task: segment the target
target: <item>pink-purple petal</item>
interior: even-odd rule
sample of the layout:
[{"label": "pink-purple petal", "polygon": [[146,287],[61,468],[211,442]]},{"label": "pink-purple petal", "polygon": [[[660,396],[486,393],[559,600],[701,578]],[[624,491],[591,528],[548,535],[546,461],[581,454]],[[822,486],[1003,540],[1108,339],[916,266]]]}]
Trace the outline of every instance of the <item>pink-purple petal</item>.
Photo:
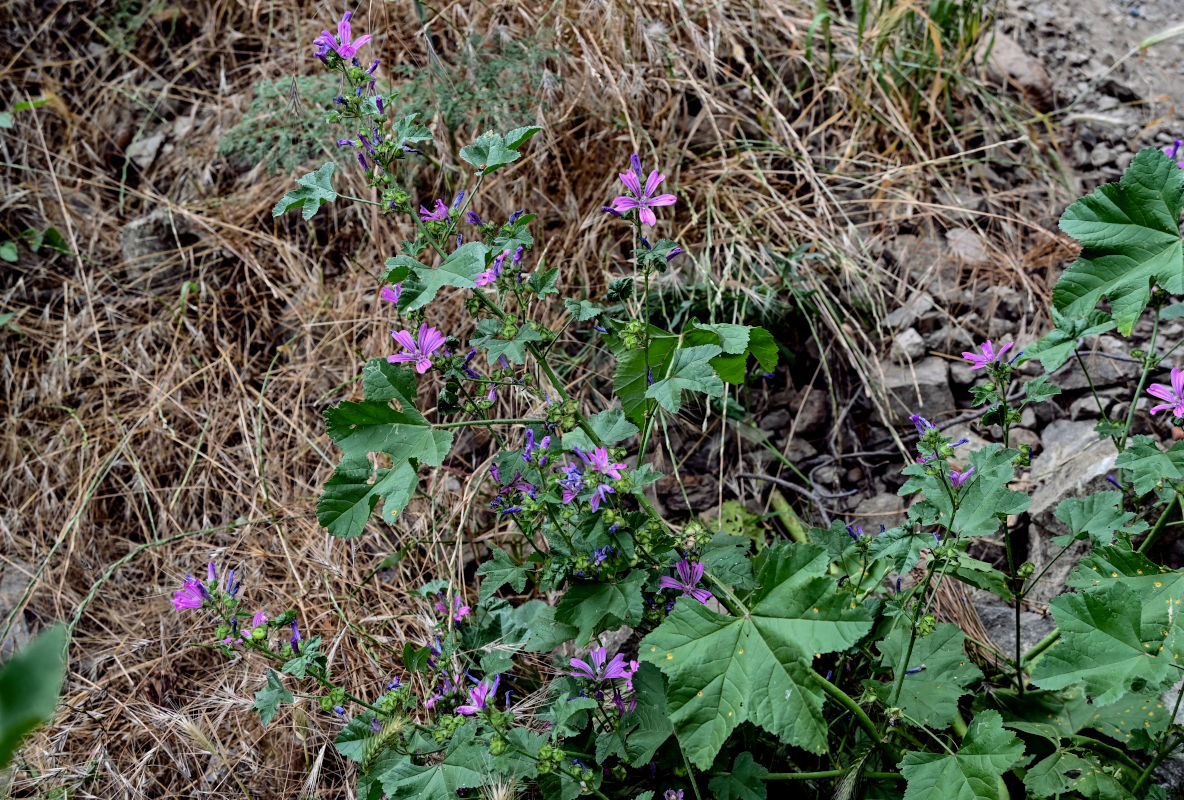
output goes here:
[{"label": "pink-purple petal", "polygon": [[636,197],[640,199],[643,195],[639,180],[639,176],[631,172],[619,173],[619,178],[629,191]]},{"label": "pink-purple petal", "polygon": [[663,194],[649,199],[646,201],[648,205],[652,207],[659,206],[668,206],[676,203],[677,199],[673,194]]},{"label": "pink-purple petal", "polygon": [[664,175],[659,174],[657,170],[653,170],[649,175],[645,184],[643,197],[647,200],[665,179]]},{"label": "pink-purple petal", "polygon": [[652,227],[656,225],[656,217],[651,209],[643,205],[639,207],[639,216],[642,223]]}]

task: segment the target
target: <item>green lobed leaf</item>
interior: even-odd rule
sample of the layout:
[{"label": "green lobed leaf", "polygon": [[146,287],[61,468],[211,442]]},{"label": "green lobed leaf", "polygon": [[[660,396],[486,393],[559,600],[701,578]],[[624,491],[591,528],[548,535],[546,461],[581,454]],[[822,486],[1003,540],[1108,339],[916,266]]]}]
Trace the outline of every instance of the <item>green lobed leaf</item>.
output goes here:
[{"label": "green lobed leaf", "polygon": [[415,459],[428,466],[439,466],[451,447],[453,435],[450,431],[433,429],[414,407],[407,406],[401,411],[395,411],[388,403],[365,400],[360,402],[346,402],[325,411],[328,433],[348,458],[361,458],[372,452],[383,452],[398,460]]},{"label": "green lobed leaf", "polygon": [[1164,480],[1181,480],[1184,476],[1184,441],[1175,442],[1167,451],[1163,451],[1152,437],[1140,435],[1131,438],[1115,462],[1116,466],[1127,471],[1126,476],[1134,485],[1136,492],[1141,495],[1153,490]]},{"label": "green lobed leaf", "polygon": [[636,424],[641,425],[644,419],[648,384],[647,362],[655,377],[664,374],[672,358],[677,339],[669,334],[651,326],[648,352],[640,350],[616,350],[615,354],[618,362],[614,375],[614,392],[620,400],[626,417]]},{"label": "green lobed leaf", "polygon": [[0,666],[0,768],[6,767],[23,738],[54,715],[66,668],[65,651],[68,639],[67,629],[59,624],[46,629],[12,656]]},{"label": "green lobed leaf", "polygon": [[721,532],[714,535],[702,551],[700,560],[704,565],[706,573],[733,589],[742,592],[754,588],[753,563],[750,556],[753,541],[743,537],[733,536],[725,532]]},{"label": "green lobed leaf", "polygon": [[1096,800],[1126,800],[1133,796],[1108,772],[1103,770],[1103,764],[1063,750],[1057,750],[1028,769],[1024,779],[1024,786],[1036,797],[1052,797],[1075,792]]},{"label": "green lobed leaf", "polygon": [[971,721],[961,746],[955,754],[910,751],[905,753],[899,766],[907,782],[904,800],[931,800],[936,797],[945,800],[1000,800],[999,778],[1024,755],[1024,745],[1014,734],[1003,729],[1001,715],[995,710],[981,712]]},{"label": "green lobed leaf", "polygon": [[529,564],[515,564],[509,554],[499,548],[494,548],[490,560],[481,565],[476,574],[484,578],[481,583],[478,598],[479,603],[485,603],[497,590],[509,583],[515,592],[521,592],[525,587],[527,579],[531,572]]},{"label": "green lobed leaf", "polygon": [[336,201],[338,195],[332,185],[332,177],[335,167],[334,162],[327,162],[314,172],[308,173],[297,180],[300,188],[287,193],[276,205],[273,210],[273,217],[277,217],[294,208],[302,208],[302,215],[305,220],[311,219],[323,203]]},{"label": "green lobed leaf", "polygon": [[1081,338],[1107,332],[1115,327],[1115,323],[1109,314],[1097,309],[1090,310],[1085,316],[1073,317],[1063,315],[1055,307],[1051,311],[1055,328],[1035,343],[1026,348],[1022,359],[1039,358],[1046,371],[1052,373],[1061,367],[1073,354]]},{"label": "green lobed leaf", "polygon": [[516,160],[521,156],[518,150],[530,137],[542,130],[536,125],[513,130],[505,136],[491,132],[484,133],[475,143],[461,148],[460,157],[487,175],[499,168]]},{"label": "green lobed leaf", "polygon": [[717,800],[766,800],[767,792],[764,777],[770,771],[755,762],[750,752],[746,751],[739,754],[735,759],[730,773],[712,778],[708,786]]},{"label": "green lobed leaf", "polygon": [[[401,266],[409,266],[409,273],[403,281],[398,308],[403,313],[420,309],[432,301],[440,289],[446,286],[470,289],[476,288],[475,277],[486,269],[489,248],[481,242],[468,242],[448,255],[438,268],[433,269],[411,259],[412,263],[400,262]],[[392,267],[392,263],[405,256],[387,261],[388,268]]]},{"label": "green lobed leaf", "polygon": [[433,138],[429,128],[415,121],[419,113],[411,113],[394,122],[390,138],[400,144],[409,143],[414,144],[420,142],[429,141]]},{"label": "green lobed leaf", "polygon": [[513,339],[507,340],[500,338],[503,323],[496,319],[484,319],[478,324],[477,333],[470,341],[470,346],[484,350],[491,365],[503,356],[513,364],[525,364],[528,343],[542,341],[542,336],[538,331],[528,325],[520,325]]},{"label": "green lobed leaf", "polygon": [[300,653],[289,659],[282,667],[281,671],[285,674],[291,674],[298,678],[305,678],[310,667],[322,666],[326,657],[320,652],[320,648],[322,640],[320,636],[314,636],[300,643]]},{"label": "green lobed leaf", "polygon": [[574,317],[577,322],[584,322],[595,318],[603,311],[603,307],[598,304],[585,300],[577,300],[567,297],[564,301],[564,308]]},{"label": "green lobed leaf", "polygon": [[279,676],[273,669],[268,669],[265,687],[255,693],[255,702],[253,708],[260,713],[261,721],[264,725],[270,724],[277,712],[280,703],[292,703],[294,698],[291,692],[284,688]]},{"label": "green lobed leaf", "polygon": [[1082,244],[1081,256],[1059,279],[1053,290],[1053,306],[1066,315],[1085,315],[1106,297],[1119,332],[1127,337],[1149,301],[1153,282],[1172,294],[1184,294],[1184,249],[1181,242],[1179,222],[1184,200],[1184,172],[1177,167],[1175,161],[1154,147],[1139,151],[1119,182],[1105,185],[1070,206],[1060,220],[1060,228]]},{"label": "green lobed leaf", "polygon": [[1143,532],[1148,526],[1132,512],[1125,512],[1121,507],[1123,495],[1118,491],[1103,491],[1081,498],[1067,498],[1060,503],[1055,511],[1055,516],[1070,528],[1071,535],[1054,537],[1053,542],[1059,546],[1066,546],[1069,541],[1088,539],[1094,547],[1101,547],[1112,542],[1116,533],[1120,532],[1130,536]]},{"label": "green lobed leaf", "polygon": [[1070,586],[1084,592],[1112,583],[1120,583],[1132,591],[1141,603],[1141,621],[1143,636],[1167,635],[1166,629],[1173,625],[1184,595],[1184,573],[1167,569],[1152,561],[1142,554],[1132,551],[1126,543],[1096,549],[1077,564],[1066,580]]},{"label": "green lobed leaf", "polygon": [[910,478],[898,492],[902,496],[922,491],[929,505],[938,511],[938,520],[952,527],[953,532],[966,536],[987,536],[993,534],[1000,525],[998,515],[1019,514],[1030,506],[1030,496],[1007,487],[1014,478],[1014,459],[1018,451],[1003,448],[998,444],[991,444],[979,450],[970,452],[969,459],[975,472],[958,493],[957,514],[943,477],[930,474],[925,464],[913,464],[902,470]]},{"label": "green lobed leaf", "polygon": [[666,704],[664,681],[661,672],[651,664],[640,664],[632,679],[636,700],[636,707],[622,718],[620,729],[624,732],[626,756],[631,766],[640,767],[651,761],[658,748],[667,740],[674,731]]},{"label": "green lobed leaf", "polygon": [[578,632],[576,638],[577,645],[583,646],[595,635],[605,630],[614,629],[626,624],[635,625],[641,620],[644,610],[641,592],[646,576],[645,570],[635,569],[622,580],[615,582],[574,581],[557,606],[555,616],[557,622],[575,626]]},{"label": "green lobed leaf", "polygon": [[810,663],[816,654],[846,650],[871,630],[871,609],[852,603],[849,596],[835,594],[833,580],[828,576],[829,560],[826,549],[806,545],[784,544],[766,549],[759,562],[750,614],[740,618],[717,614],[692,598],[682,597],[666,620],[640,643],[640,660],[655,664],[668,678],[667,697],[671,718],[688,758],[701,768],[708,769],[729,735],[741,722],[750,721],[795,746],[820,754],[827,749],[827,724],[822,714],[823,697]]},{"label": "green lobed leaf", "polygon": [[487,764],[491,758],[487,746],[473,742],[476,731],[476,725],[465,724],[458,729],[450,741],[448,751],[442,760],[424,765],[416,764],[403,755],[388,751],[377,759],[372,774],[380,781],[384,791],[391,800],[410,798],[417,800],[456,800],[459,790],[477,787],[487,780]]},{"label": "green lobed leaf", "polygon": [[[897,704],[913,719],[934,729],[943,729],[953,724],[959,699],[969,691],[969,685],[983,678],[982,672],[970,661],[964,649],[965,634],[956,625],[941,623],[930,635],[916,639],[907,669],[923,667],[920,671],[905,676]],[[885,703],[891,698],[898,667],[903,661],[910,638],[910,628],[905,625],[897,625],[876,647],[883,654],[882,665],[892,671],[893,680],[875,685],[875,691]]]},{"label": "green lobed leaf", "polygon": [[[589,418],[590,426],[605,446],[613,446],[639,433],[638,427],[626,418],[623,409],[610,409],[598,413]],[[596,445],[582,429],[577,428],[563,435],[562,440],[563,448],[579,447],[586,451],[594,449]]]},{"label": "green lobed leaf", "polygon": [[316,508],[318,523],[337,538],[353,538],[361,535],[379,500],[383,501],[387,516],[393,520],[404,509],[418,487],[419,481],[417,470],[407,461],[400,461],[391,469],[374,469],[368,458],[346,456],[339,464],[325,484]]},{"label": "green lobed leaf", "polygon": [[645,397],[657,400],[658,404],[669,413],[674,414],[680,411],[682,391],[692,391],[715,397],[723,396],[723,383],[709,362],[714,357],[722,350],[718,345],[702,345],[693,347],[674,349],[669,367],[661,373],[655,372],[655,378],[659,373],[665,376],[655,381],[645,390]]},{"label": "green lobed leaf", "polygon": [[1083,593],[1060,595],[1049,604],[1061,634],[1060,641],[1041,657],[1032,673],[1032,682],[1044,689],[1058,689],[1082,682],[1095,704],[1103,705],[1114,702],[1128,692],[1147,684],[1157,685],[1174,672],[1171,665],[1178,650],[1158,658],[1166,635],[1154,630],[1144,630],[1141,624],[1141,603],[1134,591],[1121,583],[1109,583]]}]

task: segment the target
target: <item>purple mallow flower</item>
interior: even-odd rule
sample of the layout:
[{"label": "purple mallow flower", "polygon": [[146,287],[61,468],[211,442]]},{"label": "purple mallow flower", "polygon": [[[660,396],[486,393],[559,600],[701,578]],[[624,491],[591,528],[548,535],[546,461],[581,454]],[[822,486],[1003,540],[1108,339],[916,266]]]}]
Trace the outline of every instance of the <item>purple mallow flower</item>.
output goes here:
[{"label": "purple mallow flower", "polygon": [[424,323],[420,328],[417,338],[413,339],[410,331],[391,331],[393,337],[407,352],[391,355],[387,357],[389,363],[414,362],[417,373],[423,374],[431,367],[432,363],[430,356],[444,344],[446,338],[439,330]]},{"label": "purple mallow flower", "polygon": [[344,59],[352,59],[361,47],[368,43],[372,37],[367,34],[352,40],[352,30],[349,20],[353,12],[346,12],[338,25],[338,32],[336,38],[328,31],[322,31],[321,35],[314,40],[314,44],[318,45],[317,56],[323,59],[331,49]]},{"label": "purple mallow flower", "polygon": [[206,592],[202,583],[187,575],[182,588],[174,593],[173,602],[176,610],[201,608],[204,604]]},{"label": "purple mallow flower", "polygon": [[959,472],[954,469],[950,469],[947,476],[954,488],[960,488],[971,476],[974,472],[974,467],[971,467],[963,472]]},{"label": "purple mallow flower", "polygon": [[292,634],[289,641],[291,645],[293,653],[300,655],[300,649],[299,645],[302,640],[299,630],[297,621],[293,620],[291,623]]},{"label": "purple mallow flower", "polygon": [[590,649],[591,664],[579,658],[570,658],[570,665],[575,668],[570,674],[575,677],[596,681],[600,681],[618,678],[629,678],[632,673],[626,666],[624,656],[619,653],[610,661],[606,664],[607,653],[604,647]]},{"label": "purple mallow flower", "polygon": [[440,199],[436,199],[434,208],[430,211],[421,205],[419,210],[421,221],[442,221],[448,219],[449,209]]},{"label": "purple mallow flower", "polygon": [[924,435],[928,430],[935,429],[935,426],[927,420],[919,415],[915,414],[910,416],[910,419],[914,424],[919,434]]},{"label": "purple mallow flower", "polygon": [[997,351],[995,350],[992,342],[989,340],[980,345],[981,353],[967,352],[962,353],[963,358],[972,364],[971,370],[976,370],[997,362],[1007,350],[1013,347],[1014,343],[1008,343],[1004,345]]},{"label": "purple mallow flower", "polygon": [[396,305],[398,304],[401,294],[401,282],[388,287],[383,287],[380,293],[381,298]]},{"label": "purple mallow flower", "polygon": [[[462,599],[458,596],[452,597],[452,619],[456,622],[461,622],[470,612],[472,608],[468,605],[462,605]],[[448,613],[448,607],[442,599],[435,603],[435,608],[439,614],[444,614]]]},{"label": "purple mallow flower", "polygon": [[[1182,147],[1184,144],[1184,140],[1177,139],[1171,146],[1163,148],[1164,153],[1174,160],[1178,158]],[[1177,161],[1177,166],[1182,169],[1184,169],[1184,161]]]},{"label": "purple mallow flower", "polygon": [[487,708],[488,699],[496,696],[496,691],[500,681],[500,675],[496,675],[492,684],[482,682],[469,691],[470,703],[456,707],[456,712],[463,715],[474,715]]},{"label": "purple mallow flower", "polygon": [[1147,390],[1152,396],[1167,402],[1151,407],[1150,413],[1155,414],[1163,410],[1171,410],[1174,417],[1184,417],[1184,370],[1172,368],[1171,373],[1171,387],[1160,384],[1152,384]]},{"label": "purple mallow flower", "polygon": [[631,156],[632,167],[630,171],[618,174],[621,180],[631,194],[619,196],[612,201],[611,210],[619,214],[637,208],[639,220],[645,225],[654,226],[657,220],[652,209],[656,207],[673,205],[677,198],[671,194],[653,195],[658,187],[666,178],[655,170],[645,179],[644,188],[641,183],[643,172],[638,154]]},{"label": "purple mallow flower", "polygon": [[703,577],[705,566],[700,562],[691,562],[683,558],[675,565],[679,578],[677,579],[667,576],[662,576],[659,583],[660,588],[681,590],[685,594],[689,594],[697,600],[703,603],[714,596],[707,589],[695,586]]},{"label": "purple mallow flower", "polygon": [[608,484],[600,483],[589,499],[589,503],[593,512],[598,511],[600,504],[606,500],[608,494],[616,493],[614,489]]},{"label": "purple mallow flower", "polygon": [[578,447],[573,448],[577,455],[593,469],[602,473],[615,480],[621,480],[622,476],[619,470],[629,468],[625,463],[611,463],[606,447],[600,446],[590,452],[586,453]]}]

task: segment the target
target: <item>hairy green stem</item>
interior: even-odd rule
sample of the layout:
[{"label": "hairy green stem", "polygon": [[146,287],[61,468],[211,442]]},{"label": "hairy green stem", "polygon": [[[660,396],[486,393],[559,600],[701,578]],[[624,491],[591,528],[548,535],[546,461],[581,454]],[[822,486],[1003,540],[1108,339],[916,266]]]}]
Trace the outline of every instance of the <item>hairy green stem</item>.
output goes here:
[{"label": "hairy green stem", "polygon": [[[847,770],[841,769],[812,772],[786,773],[768,773],[760,777],[762,781],[800,780],[815,780],[831,778],[841,778],[847,774]],[[883,780],[904,780],[904,776],[899,773],[891,772],[862,772],[860,777]]]},{"label": "hairy green stem", "polygon": [[811,671],[810,675],[820,686],[829,695],[848,710],[877,744],[888,749],[890,755],[894,760],[898,758],[898,754],[893,746],[884,740],[877,727],[859,705],[841,689],[816,672]]},{"label": "hairy green stem", "polygon": [[1157,310],[1153,317],[1153,328],[1149,343],[1145,352],[1143,360],[1143,367],[1137,387],[1131,401],[1118,449],[1120,453],[1124,450],[1132,427],[1137,406],[1137,399],[1141,396],[1152,368],[1158,361],[1155,354],[1159,325],[1159,314]]}]

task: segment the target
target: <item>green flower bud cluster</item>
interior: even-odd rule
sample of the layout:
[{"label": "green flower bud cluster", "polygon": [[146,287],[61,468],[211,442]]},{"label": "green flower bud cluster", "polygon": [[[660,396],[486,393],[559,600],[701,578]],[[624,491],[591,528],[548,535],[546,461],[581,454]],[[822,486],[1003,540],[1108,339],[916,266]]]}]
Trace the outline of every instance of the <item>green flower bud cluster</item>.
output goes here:
[{"label": "green flower bud cluster", "polygon": [[923,638],[929,636],[935,631],[937,623],[935,616],[931,613],[927,613],[917,622],[917,635]]},{"label": "green flower bud cluster", "polygon": [[450,739],[455,733],[464,723],[463,717],[455,715],[449,715],[438,720],[436,729],[432,733],[433,739],[438,743],[442,743]]},{"label": "green flower bud cluster", "polygon": [[553,404],[548,408],[546,417],[548,422],[559,427],[564,432],[572,430],[578,425],[579,414],[578,405],[574,400],[569,398],[560,403]]},{"label": "green flower bud cluster", "polygon": [[622,343],[626,349],[640,349],[644,347],[646,342],[646,327],[644,323],[639,320],[630,320],[622,329],[620,335]]},{"label": "green flower bud cluster", "polygon": [[1031,577],[1035,570],[1035,563],[1028,561],[1020,565],[1016,573],[1019,578],[1024,579]]},{"label": "green flower bud cluster", "polygon": [[544,743],[540,748],[538,754],[538,772],[541,774],[548,774],[558,769],[562,764],[566,758],[566,754],[564,750]]},{"label": "green flower bud cluster", "polygon": [[322,710],[327,711],[331,711],[336,706],[343,706],[346,698],[344,689],[340,687],[336,687],[331,690],[329,694],[320,698],[319,703]]},{"label": "green flower bud cluster", "polygon": [[490,741],[489,748],[491,755],[496,756],[502,755],[506,752],[508,745],[507,741],[498,734],[494,734]]}]

